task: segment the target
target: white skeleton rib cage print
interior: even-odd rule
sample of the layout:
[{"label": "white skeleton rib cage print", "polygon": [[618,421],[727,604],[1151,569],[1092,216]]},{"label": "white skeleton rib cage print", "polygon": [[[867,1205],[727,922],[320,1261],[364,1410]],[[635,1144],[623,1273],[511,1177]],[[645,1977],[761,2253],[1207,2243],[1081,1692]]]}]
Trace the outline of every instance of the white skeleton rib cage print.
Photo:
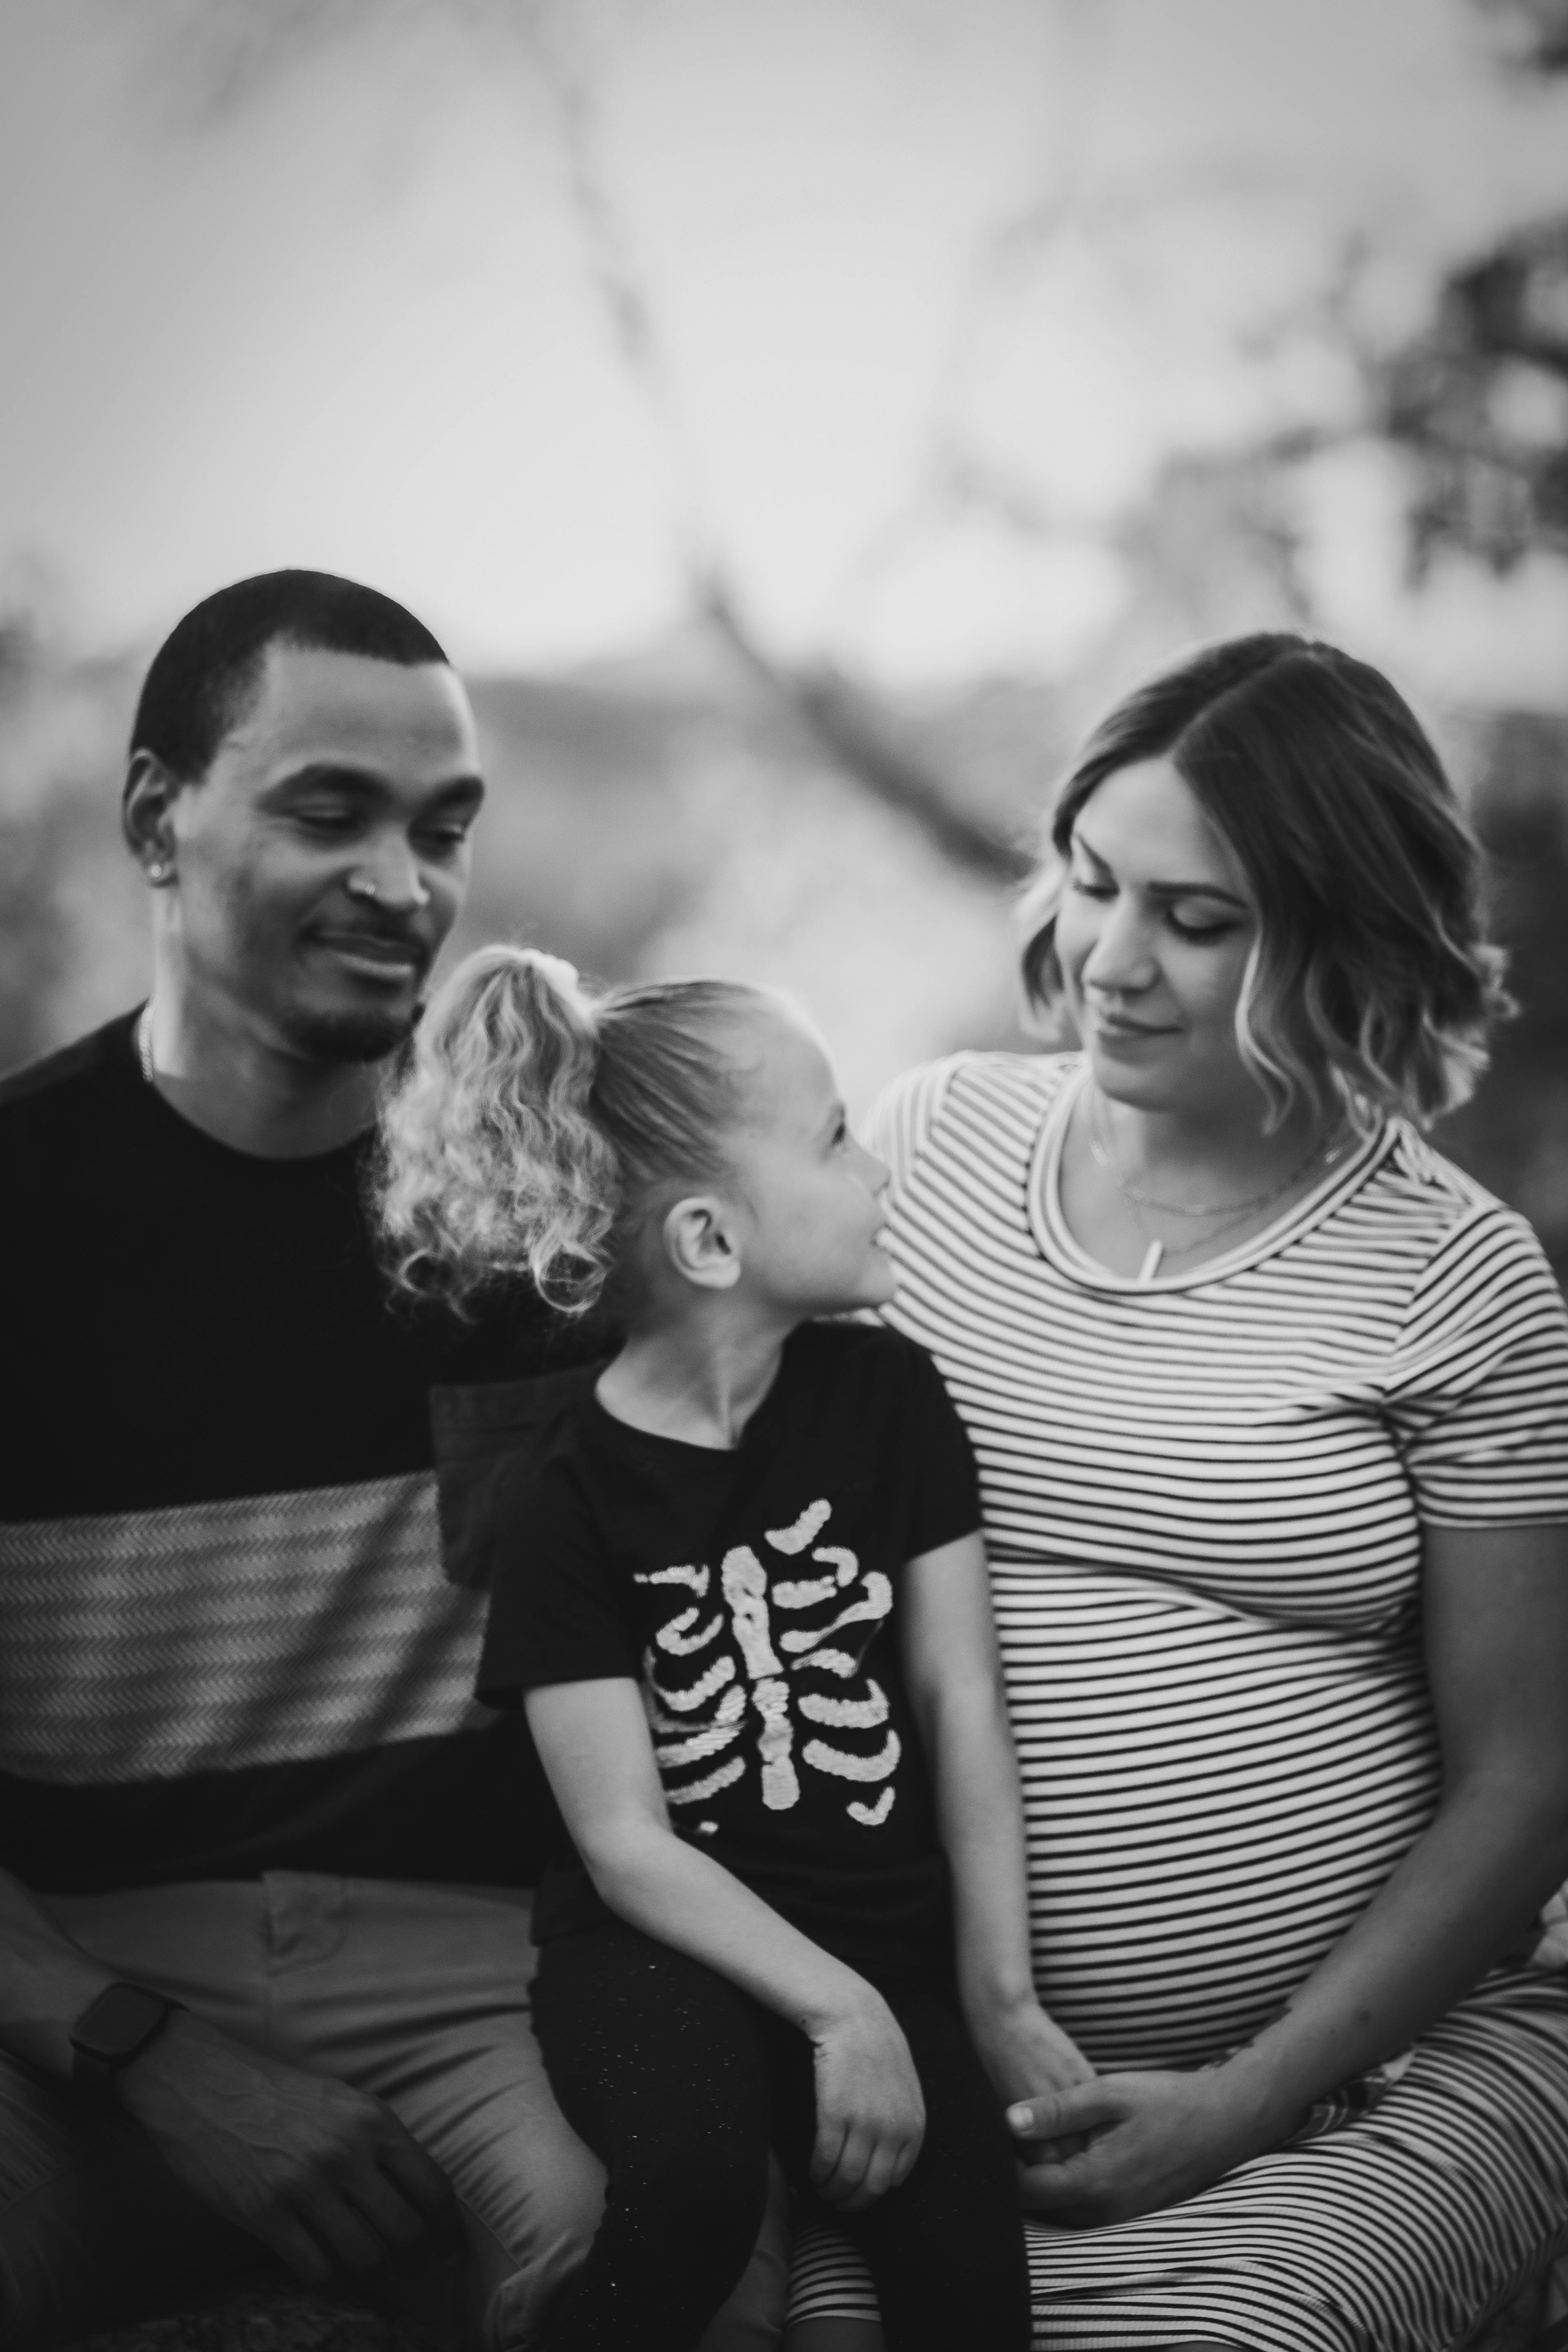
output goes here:
[{"label": "white skeleton rib cage print", "polygon": [[[749,1544],[728,1549],[714,1578],[709,1565],[675,1566],[636,1576],[639,1585],[688,1589],[696,1598],[660,1626],[643,1657],[643,1693],[667,1799],[673,1808],[700,1804],[744,1778],[748,1759],[743,1739],[754,1707],[763,1803],[771,1811],[786,1811],[800,1800],[795,1717],[826,1730],[870,1731],[888,1724],[885,1738],[870,1755],[853,1752],[826,1738],[804,1734],[798,1754],[801,1766],[861,1786],[887,1782],[872,1803],[850,1797],[846,1812],[867,1828],[880,1827],[892,1812],[900,1745],[883,1688],[861,1668],[866,1651],[893,1606],[891,1580],[879,1570],[862,1571],[852,1549],[817,1541],[832,1515],[829,1502],[816,1499],[788,1527],[765,1531],[766,1545],[787,1559],[807,1552],[824,1574],[771,1581],[767,1567]],[[785,1622],[792,1614],[829,1609],[826,1622]],[[695,1661],[694,1679],[684,1683],[673,1678],[685,1660]],[[741,1664],[730,1649],[710,1654],[728,1627]],[[713,1833],[716,1822],[697,1822],[698,1832]],[[814,1688],[817,1675],[840,1688]]]}]

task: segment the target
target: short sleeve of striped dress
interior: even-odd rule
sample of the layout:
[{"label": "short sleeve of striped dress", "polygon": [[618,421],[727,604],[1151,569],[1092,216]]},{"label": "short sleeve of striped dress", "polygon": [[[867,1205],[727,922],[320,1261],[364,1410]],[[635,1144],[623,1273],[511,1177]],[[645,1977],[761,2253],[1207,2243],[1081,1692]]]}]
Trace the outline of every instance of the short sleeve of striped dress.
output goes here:
[{"label": "short sleeve of striped dress", "polygon": [[[1568,1519],[1568,1324],[1562,1296],[1537,1239],[1523,1219],[1484,1198],[1454,1223],[1415,1284],[1386,1401],[1422,1521],[1448,1528],[1553,1523]],[[1425,1149],[1412,1140],[1405,1150],[1412,1160]]]}]

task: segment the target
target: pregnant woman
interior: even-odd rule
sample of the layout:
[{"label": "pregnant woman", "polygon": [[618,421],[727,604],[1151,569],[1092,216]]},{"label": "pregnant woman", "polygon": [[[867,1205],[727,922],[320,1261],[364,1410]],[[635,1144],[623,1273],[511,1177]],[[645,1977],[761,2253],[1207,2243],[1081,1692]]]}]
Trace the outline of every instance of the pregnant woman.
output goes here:
[{"label": "pregnant woman", "polygon": [[[1037,1003],[1068,1013],[1084,1046],[1073,1055],[959,1055],[894,1087],[873,1140],[894,1168],[895,1323],[932,1350],[974,1441],[1028,1821],[1038,1996],[1098,2070],[1096,2080],[1014,2112],[1030,2211],[1037,2340],[1055,2352],[1173,2346],[1304,2352],[1432,2352],[1463,2344],[1544,2269],[1568,2223],[1568,1970],[1540,1915],[1568,1871],[1568,1317],[1531,1231],[1422,1141],[1419,1128],[1469,1091],[1501,996],[1496,958],[1479,936],[1477,855],[1429,740],[1384,678],[1327,646],[1275,635],[1211,647],[1137,693],[1100,728],[1056,807],[1053,855],[1030,899],[1025,978]],[[874,2307],[844,2251],[818,2237],[798,2263],[791,2349],[875,2345]]]}]

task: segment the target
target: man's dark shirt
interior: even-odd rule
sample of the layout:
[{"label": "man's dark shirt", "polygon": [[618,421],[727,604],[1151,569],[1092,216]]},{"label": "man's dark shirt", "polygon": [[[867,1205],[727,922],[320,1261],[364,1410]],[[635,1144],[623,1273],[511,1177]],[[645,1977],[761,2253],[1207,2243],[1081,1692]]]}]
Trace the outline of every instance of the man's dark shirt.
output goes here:
[{"label": "man's dark shirt", "polygon": [[268,1160],[231,1150],[178,1117],[140,1074],[128,1016],[0,1085],[0,1314],[8,1372],[0,1481],[0,1864],[38,1890],[76,1891],[291,1869],[443,1882],[516,1883],[533,1876],[538,1810],[520,1725],[497,1723],[472,1701],[486,1597],[443,1574],[427,1393],[431,1383],[514,1380],[564,1358],[531,1301],[475,1327],[393,1304],[375,1257],[363,1200],[370,1138],[307,1160]]}]

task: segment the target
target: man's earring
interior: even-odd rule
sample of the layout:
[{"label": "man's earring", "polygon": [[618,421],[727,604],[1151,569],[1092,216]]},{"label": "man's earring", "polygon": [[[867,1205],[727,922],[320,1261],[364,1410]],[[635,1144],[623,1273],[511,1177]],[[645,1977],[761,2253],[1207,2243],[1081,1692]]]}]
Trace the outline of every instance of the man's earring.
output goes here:
[{"label": "man's earring", "polygon": [[163,883],[169,877],[172,868],[162,860],[150,862],[145,868],[148,880],[155,885]]}]

